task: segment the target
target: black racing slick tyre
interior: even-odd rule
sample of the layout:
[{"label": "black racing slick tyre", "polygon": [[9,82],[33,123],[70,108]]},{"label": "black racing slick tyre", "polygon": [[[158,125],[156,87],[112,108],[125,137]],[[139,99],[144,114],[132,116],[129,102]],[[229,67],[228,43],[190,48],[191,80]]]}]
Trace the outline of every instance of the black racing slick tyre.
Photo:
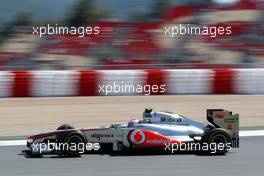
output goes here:
[{"label": "black racing slick tyre", "polygon": [[87,143],[85,138],[82,132],[77,131],[73,131],[65,135],[63,139],[63,143],[65,147],[63,151],[65,151],[62,153],[66,156],[73,157],[78,157],[85,152],[85,148],[84,147],[86,144]]},{"label": "black racing slick tyre", "polygon": [[74,127],[68,124],[62,124],[64,125],[60,125],[56,130],[63,130],[72,129],[76,129]]},{"label": "black racing slick tyre", "polygon": [[203,142],[202,146],[207,145],[206,149],[209,149],[207,150],[203,150],[203,152],[207,154],[218,155],[222,155],[229,151],[231,148],[231,142],[232,142],[230,134],[224,129],[220,128],[217,128],[213,129],[203,137],[202,142]]}]

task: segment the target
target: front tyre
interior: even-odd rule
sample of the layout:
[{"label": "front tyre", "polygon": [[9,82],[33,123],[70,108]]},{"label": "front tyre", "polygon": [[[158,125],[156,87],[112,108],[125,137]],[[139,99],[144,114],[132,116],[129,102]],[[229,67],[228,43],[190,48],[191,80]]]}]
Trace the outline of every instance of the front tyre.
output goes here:
[{"label": "front tyre", "polygon": [[43,156],[43,155],[38,153],[34,153],[30,150],[26,150],[28,151],[25,151],[25,156],[29,158],[42,158]]},{"label": "front tyre", "polygon": [[232,142],[230,134],[225,130],[220,128],[216,128],[212,130],[211,130],[208,134],[204,136],[202,140],[203,144],[202,145],[206,144],[207,146],[208,144],[208,151],[202,151],[209,154],[219,155],[222,155],[229,151],[231,148],[231,142]]},{"label": "front tyre", "polygon": [[74,132],[68,133],[64,138],[63,143],[65,148],[64,149],[64,155],[72,157],[78,157],[83,153],[84,153],[86,141],[84,137],[81,132],[75,131]]}]

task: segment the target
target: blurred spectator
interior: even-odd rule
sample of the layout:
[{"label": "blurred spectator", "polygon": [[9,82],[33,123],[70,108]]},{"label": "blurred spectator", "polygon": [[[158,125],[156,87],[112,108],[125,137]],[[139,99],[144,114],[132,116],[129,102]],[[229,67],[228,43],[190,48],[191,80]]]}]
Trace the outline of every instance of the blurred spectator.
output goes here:
[{"label": "blurred spectator", "polygon": [[[120,2],[112,0],[108,1],[95,2],[88,0],[78,0],[75,4],[71,5],[68,11],[60,20],[51,18],[34,20],[34,13],[30,12],[15,12],[18,14],[13,22],[8,24],[2,29],[0,37],[0,70],[27,69],[129,69],[154,68],[181,68],[186,67],[190,68],[205,67],[255,67],[259,63],[263,63],[264,49],[263,39],[264,35],[263,28],[264,24],[264,20],[263,2],[255,0],[238,0],[228,1],[206,0],[196,0],[180,1],[166,0],[150,1],[152,0],[128,2],[126,6]],[[214,26],[232,26],[232,35],[228,36],[219,36],[213,37],[189,35],[179,35],[172,38],[164,37],[164,26],[170,26],[184,24]],[[67,26],[99,26],[100,30],[100,35],[87,35],[83,37],[79,37],[75,35],[52,35],[43,37],[33,36],[32,26],[37,25],[45,25],[46,23],[53,24],[61,24]],[[127,17],[124,21],[124,14],[117,15],[120,9],[123,13],[127,11]],[[134,10],[139,7],[146,10]],[[114,13],[116,20],[112,19]],[[56,8],[66,8],[59,6]],[[44,1],[45,4],[49,2]]]}]

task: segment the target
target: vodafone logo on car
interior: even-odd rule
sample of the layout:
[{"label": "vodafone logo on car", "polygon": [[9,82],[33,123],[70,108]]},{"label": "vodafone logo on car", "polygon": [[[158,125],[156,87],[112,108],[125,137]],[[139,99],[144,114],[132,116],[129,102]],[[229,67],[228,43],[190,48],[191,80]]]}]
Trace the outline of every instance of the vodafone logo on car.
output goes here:
[{"label": "vodafone logo on car", "polygon": [[145,141],[146,137],[143,131],[139,130],[135,130],[131,132],[130,137],[130,141],[134,143],[135,144],[141,144]]}]

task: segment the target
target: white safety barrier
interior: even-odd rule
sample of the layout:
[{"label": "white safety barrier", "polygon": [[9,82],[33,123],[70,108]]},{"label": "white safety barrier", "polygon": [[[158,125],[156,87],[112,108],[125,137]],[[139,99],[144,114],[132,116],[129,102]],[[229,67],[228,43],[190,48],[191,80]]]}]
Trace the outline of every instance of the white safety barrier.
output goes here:
[{"label": "white safety barrier", "polygon": [[[135,91],[132,91],[132,86],[134,89],[138,85],[143,85],[145,84],[146,76],[145,72],[140,70],[101,70],[103,71],[99,71],[100,76],[98,81],[101,88],[104,86],[104,91],[100,90],[99,95],[120,95],[121,92],[122,94],[123,95],[137,95],[141,94]],[[131,86],[130,89],[124,86]]]},{"label": "white safety barrier", "polygon": [[235,81],[235,91],[236,93],[247,94],[259,94],[264,93],[264,69],[238,69],[236,70]]},{"label": "white safety barrier", "polygon": [[32,74],[33,74],[32,79],[32,96],[72,96],[77,95],[77,89],[76,89],[78,82],[78,72],[74,71],[33,71]]},{"label": "white safety barrier", "polygon": [[12,85],[14,77],[14,76],[11,72],[7,72],[4,71],[0,72],[0,97],[8,97],[12,96]]},{"label": "white safety barrier", "polygon": [[[155,70],[112,70],[76,71],[72,70],[60,71],[17,71],[13,72],[5,71],[0,72],[0,97],[30,97],[53,96],[71,96],[122,95],[149,95],[180,94],[264,94],[264,69],[161,69]],[[140,87],[147,90],[138,91]]]},{"label": "white safety barrier", "polygon": [[169,94],[207,94],[212,93],[212,86],[213,72],[212,70],[202,69],[181,69],[175,70],[177,69],[173,70],[168,70],[169,73],[167,79],[168,86],[167,86]]}]

